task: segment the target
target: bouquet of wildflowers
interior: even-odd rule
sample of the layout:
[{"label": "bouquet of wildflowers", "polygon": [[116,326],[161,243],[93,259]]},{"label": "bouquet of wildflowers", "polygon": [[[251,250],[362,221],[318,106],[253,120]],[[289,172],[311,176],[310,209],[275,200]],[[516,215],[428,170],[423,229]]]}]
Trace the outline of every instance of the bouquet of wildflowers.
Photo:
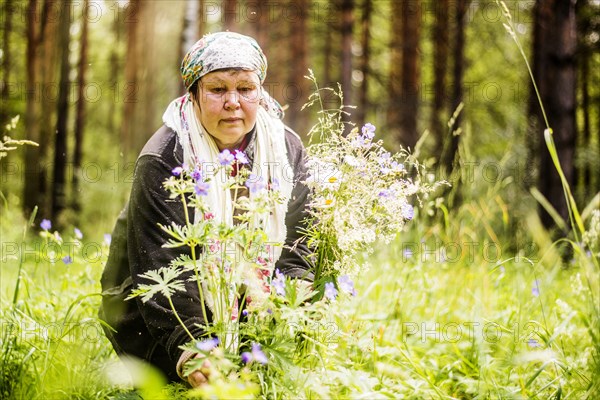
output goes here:
[{"label": "bouquet of wildflowers", "polygon": [[[425,195],[434,188],[421,182],[422,168],[406,150],[393,154],[384,149],[382,142],[374,140],[375,126],[368,124],[345,135],[341,110],[321,110],[319,122],[310,132],[311,144],[307,150],[309,175],[305,183],[312,191],[308,226],[304,236],[315,252],[315,286],[287,279],[278,271],[274,271],[273,249],[265,228],[266,216],[283,198],[275,182],[268,183],[241,166],[249,162],[243,153],[224,150],[218,157],[219,163],[176,167],[163,185],[171,194],[171,199],[181,201],[186,214],[184,225],[161,226],[170,238],[164,247],[188,247],[190,251],[174,260],[169,265],[143,275],[150,283],[137,286],[131,296],[147,301],[154,296],[165,296],[181,325],[185,328],[171,299],[174,294],[185,289],[185,279],[194,280],[198,287],[207,337],[195,339],[188,330],[191,342],[183,348],[206,356],[186,362],[186,374],[205,367],[204,360],[210,359],[210,384],[199,389],[200,396],[221,398],[242,395],[246,397],[275,390],[294,397],[303,390],[292,377],[312,373],[323,361],[323,354],[332,350],[328,345],[338,329],[329,323],[335,319],[333,304],[338,298],[356,296],[352,279],[363,267],[356,262],[358,253],[372,251],[377,241],[390,242],[413,216],[413,207],[421,195]],[[210,188],[219,178],[232,193],[236,223],[232,225],[217,221],[207,201]],[[311,98],[311,103],[321,102],[320,89]],[[248,188],[252,196],[237,196],[237,191]],[[209,322],[207,306],[213,316]]]},{"label": "bouquet of wildflowers", "polygon": [[[330,90],[342,100],[342,93],[328,88],[318,89],[313,93],[307,106],[317,103],[321,106],[319,122],[310,132],[311,145],[307,148],[309,176],[307,183],[312,192],[310,228],[306,234],[310,245],[317,249],[315,280],[321,282],[330,281],[340,275],[356,276],[364,267],[358,264],[357,257],[360,252],[372,252],[376,243],[389,243],[414,215],[414,205],[437,186],[423,182],[424,169],[408,151],[403,149],[396,153],[391,153],[385,149],[381,140],[375,140],[375,126],[369,123],[360,128],[354,128],[345,136],[346,124],[342,122],[343,109],[324,110],[321,91]],[[310,79],[316,83],[311,71]]]},{"label": "bouquet of wildflowers", "polygon": [[[264,306],[270,291],[270,279],[273,269],[272,250],[265,231],[265,218],[276,202],[283,201],[279,191],[268,187],[263,178],[249,173],[242,165],[249,163],[243,152],[232,153],[225,149],[219,156],[219,162],[177,167],[172,172],[172,176],[164,182],[164,188],[171,193],[170,198],[182,201],[185,214],[185,225],[160,226],[171,238],[163,247],[189,247],[191,256],[184,255],[172,261],[170,265],[141,275],[154,283],[140,286],[132,293],[132,297],[141,296],[145,302],[158,293],[167,297],[174,313],[179,318],[171,300],[173,294],[184,289],[183,273],[187,272],[197,284],[202,304],[202,317],[208,322],[207,306],[212,313],[212,323],[204,328],[215,336],[230,353],[237,353],[240,344],[234,339],[238,336],[238,311],[244,308],[248,311],[266,311]],[[206,201],[210,187],[217,178],[225,180],[225,190],[232,190],[236,223],[232,226],[216,220]],[[247,187],[252,196],[237,196],[237,192]],[[237,174],[232,174],[234,167],[238,170]],[[188,207],[194,210],[193,214],[188,211]]]},{"label": "bouquet of wildflowers", "polygon": [[[176,167],[164,184],[172,200],[182,202],[185,218],[185,225],[160,226],[170,237],[164,247],[190,249],[166,266],[141,275],[149,281],[135,288],[129,298],[140,297],[144,303],[155,296],[163,296],[167,299],[176,318],[189,335],[191,341],[184,348],[206,357],[189,360],[184,373],[204,368],[204,361],[209,358],[211,367],[207,372],[212,383],[200,389],[202,396],[223,398],[242,393],[247,397],[258,392],[256,381],[278,385],[296,363],[316,357],[313,344],[319,345],[328,332],[314,328],[316,321],[325,318],[324,305],[338,298],[338,290],[332,286],[321,301],[311,303],[315,293],[309,285],[287,279],[278,270],[274,271],[273,246],[281,245],[268,240],[265,224],[268,214],[283,198],[275,182],[268,183],[241,166],[249,161],[243,153],[224,150],[218,157],[218,162]],[[206,336],[202,338],[193,337],[179,316],[171,298],[178,292],[184,291],[186,278],[197,284],[201,302]],[[208,203],[207,196],[216,179],[222,179],[226,190],[232,191],[235,223],[231,225],[218,221]],[[354,290],[352,282],[347,279],[341,293],[351,295]],[[250,196],[237,196],[244,187],[248,189]],[[238,173],[232,174],[234,167]]]}]

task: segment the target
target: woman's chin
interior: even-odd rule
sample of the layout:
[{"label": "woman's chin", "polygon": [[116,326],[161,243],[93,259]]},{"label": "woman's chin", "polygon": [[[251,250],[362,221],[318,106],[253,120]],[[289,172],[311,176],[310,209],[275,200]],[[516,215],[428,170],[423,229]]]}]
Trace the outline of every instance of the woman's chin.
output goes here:
[{"label": "woman's chin", "polygon": [[220,150],[226,149],[232,149],[237,147],[241,142],[245,134],[240,128],[235,130],[230,130],[218,132],[217,135],[213,135],[213,137],[216,141]]}]

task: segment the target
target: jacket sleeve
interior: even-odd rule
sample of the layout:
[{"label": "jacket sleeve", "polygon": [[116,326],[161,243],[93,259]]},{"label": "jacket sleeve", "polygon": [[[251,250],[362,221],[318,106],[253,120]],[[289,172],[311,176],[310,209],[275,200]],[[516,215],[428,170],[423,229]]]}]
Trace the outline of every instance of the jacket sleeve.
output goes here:
[{"label": "jacket sleeve", "polygon": [[301,278],[309,281],[313,281],[313,249],[309,249],[303,234],[306,230],[310,194],[308,188],[304,183],[307,177],[306,158],[306,152],[299,137],[294,133],[289,131],[285,133],[289,159],[294,171],[294,185],[289,203],[285,221],[287,232],[287,237],[280,257],[275,266],[283,274],[293,278]]},{"label": "jacket sleeve", "polygon": [[[158,225],[169,226],[173,223],[184,225],[183,203],[176,199],[169,199],[169,194],[162,184],[170,176],[172,168],[156,155],[146,154],[139,158],[136,165],[128,213],[128,251],[130,270],[134,286],[151,282],[139,276],[145,273],[169,265],[172,260],[183,254],[191,255],[189,247],[163,248],[169,237]],[[178,347],[191,339],[177,320],[166,297],[158,293],[144,304],[140,298],[136,298],[140,312],[152,336],[165,347],[172,360],[176,361],[180,357],[182,350]],[[196,324],[204,324],[197,284],[188,280],[189,274],[182,274],[181,279],[185,281],[186,290],[174,294],[171,298],[180,317],[194,337],[200,337],[203,332]]]}]

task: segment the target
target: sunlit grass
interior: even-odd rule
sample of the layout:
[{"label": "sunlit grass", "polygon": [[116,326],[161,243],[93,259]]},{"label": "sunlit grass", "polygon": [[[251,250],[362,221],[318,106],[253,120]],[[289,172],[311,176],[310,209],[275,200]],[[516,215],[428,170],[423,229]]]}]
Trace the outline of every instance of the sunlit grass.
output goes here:
[{"label": "sunlit grass", "polygon": [[[561,393],[563,397],[580,398],[592,395],[593,358],[598,356],[591,333],[598,322],[590,300],[598,297],[598,276],[589,254],[576,254],[572,263],[563,266],[559,258],[544,257],[546,249],[510,252],[507,237],[497,237],[502,256],[491,253],[490,240],[474,244],[473,236],[484,238],[487,227],[497,226],[502,213],[488,213],[489,220],[485,221],[482,203],[474,202],[463,206],[459,213],[471,214],[471,220],[451,221],[449,230],[426,221],[414,224],[391,245],[382,247],[367,259],[371,265],[369,272],[357,280],[358,296],[333,308],[335,326],[321,327],[331,330],[331,342],[319,376],[306,376],[306,391],[317,397],[405,396],[412,398],[549,398]],[[12,310],[10,304],[17,264],[13,259],[2,263],[3,380],[12,382],[15,390],[9,398],[104,398],[120,393],[128,387],[117,386],[107,378],[106,369],[116,369],[116,358],[96,319],[102,261],[90,263],[79,257],[70,265],[30,255],[23,267],[23,284],[16,308]],[[471,226],[460,230],[459,225]]]}]

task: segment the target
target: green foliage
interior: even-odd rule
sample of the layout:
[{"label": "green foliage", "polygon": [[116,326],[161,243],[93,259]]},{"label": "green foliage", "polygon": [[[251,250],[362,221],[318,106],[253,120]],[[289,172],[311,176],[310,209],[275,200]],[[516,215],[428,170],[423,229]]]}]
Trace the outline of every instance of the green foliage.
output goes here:
[{"label": "green foliage", "polygon": [[[127,93],[118,71],[107,68],[112,51],[124,55],[124,38],[107,47],[111,19],[102,18],[91,30],[93,44],[89,79],[104,90],[88,117],[89,140],[85,142],[86,173],[80,194],[83,206],[82,214],[67,216],[68,221],[80,220],[86,237],[75,250],[72,264],[62,262],[69,243],[77,243],[72,233],[62,232],[63,243],[53,248],[48,245],[58,236],[22,236],[23,228],[31,226],[16,210],[20,180],[3,176],[3,191],[9,192],[1,216],[2,258],[0,296],[0,397],[22,399],[73,398],[175,398],[196,395],[201,397],[328,398],[597,398],[600,394],[600,309],[597,213],[581,213],[581,223],[575,222],[584,243],[566,238],[554,243],[532,210],[536,206],[530,195],[519,189],[524,178],[524,142],[527,74],[519,65],[520,53],[498,23],[483,17],[498,15],[492,1],[474,2],[467,29],[465,123],[462,146],[463,204],[449,212],[446,199],[429,199],[397,240],[355,258],[372,266],[356,281],[357,296],[311,306],[311,319],[297,310],[308,300],[304,290],[286,283],[289,296],[277,304],[268,330],[249,324],[243,350],[249,352],[252,342],[259,342],[271,361],[269,374],[258,363],[232,377],[221,354],[210,354],[225,373],[202,391],[191,393],[182,384],[165,387],[163,378],[144,364],[118,362],[95,317],[99,302],[99,277],[107,248],[101,233],[109,231],[125,199],[134,164],[123,164],[117,150],[121,111]],[[379,2],[374,10],[372,32],[373,42],[369,96],[372,101],[369,117],[377,126],[384,126],[390,2]],[[178,91],[175,63],[150,78],[159,81],[157,108]],[[510,11],[519,10],[513,32],[531,32],[530,2],[509,2]],[[171,32],[158,43],[177,53],[175,27],[181,19],[175,18],[163,27]],[[312,34],[312,56],[319,71],[322,40]],[[23,114],[24,101],[15,97],[6,102],[11,114]],[[424,94],[419,126],[427,126],[429,98]],[[13,57],[14,72],[25,74],[24,57]],[[16,40],[13,54],[25,54],[25,40]],[[586,150],[587,163],[598,162],[592,146]],[[568,246],[573,254],[562,261],[558,248]],[[430,60],[430,39],[422,46],[424,59]],[[430,87],[432,79],[426,71],[423,89]],[[24,19],[16,18],[16,30],[23,30]],[[313,18],[312,24],[324,30],[323,22]],[[153,119],[158,122],[161,112],[150,110]],[[13,137],[26,137],[19,126]],[[431,137],[425,142],[424,155],[431,144]],[[156,57],[166,62],[178,57]],[[192,262],[181,258],[180,267]],[[18,151],[7,158],[19,159]],[[100,247],[101,257],[92,255]],[[186,232],[172,232],[184,238]],[[597,53],[591,64],[598,65]],[[591,87],[593,97],[599,88]]]},{"label": "green foliage", "polygon": [[12,242],[3,223],[3,256],[0,318],[2,325],[0,344],[2,355],[2,398],[13,399],[77,398],[82,399],[106,398],[122,389],[111,386],[104,371],[107,364],[115,359],[96,316],[99,302],[99,277],[102,253],[94,255],[89,252],[90,247],[101,248],[105,255],[108,249],[106,245],[80,241],[76,234],[61,235],[44,229],[40,234],[42,241],[28,235]]},{"label": "green foliage", "polygon": [[[260,365],[237,378],[247,383],[250,376],[262,376],[260,393],[267,398],[389,397],[424,398],[452,397],[457,398],[549,398],[553,397],[594,398],[598,393],[598,361],[599,288],[597,256],[577,250],[568,269],[553,254],[556,244],[543,240],[535,222],[524,226],[518,246],[504,227],[515,217],[500,205],[513,188],[476,178],[475,184],[486,193],[485,200],[472,200],[440,221],[425,219],[426,214],[441,212],[434,201],[417,214],[408,231],[391,243],[364,257],[372,266],[356,283],[357,297],[339,297],[325,308],[314,303],[312,312],[322,316],[307,320],[297,310],[307,298],[287,283],[291,295],[277,306],[273,324],[267,329],[248,330],[247,346],[259,340],[271,363],[269,374],[262,374]],[[140,392],[125,392],[128,383],[111,384],[106,375],[124,374],[102,333],[94,333],[94,340],[85,340],[98,325],[94,320],[99,297],[81,297],[98,291],[99,262],[91,264],[76,252],[73,264],[65,265],[57,258],[26,259],[23,270],[23,290],[14,309],[9,306],[17,264],[10,260],[3,266],[2,323],[13,330],[2,332],[3,374],[6,398],[108,398],[136,398]],[[215,385],[205,388],[203,396],[256,394],[252,386]],[[168,397],[184,396],[188,390],[175,386],[165,389],[148,389]],[[62,234],[63,242],[71,241],[70,235]],[[283,337],[295,338],[292,342],[279,340]]]}]

